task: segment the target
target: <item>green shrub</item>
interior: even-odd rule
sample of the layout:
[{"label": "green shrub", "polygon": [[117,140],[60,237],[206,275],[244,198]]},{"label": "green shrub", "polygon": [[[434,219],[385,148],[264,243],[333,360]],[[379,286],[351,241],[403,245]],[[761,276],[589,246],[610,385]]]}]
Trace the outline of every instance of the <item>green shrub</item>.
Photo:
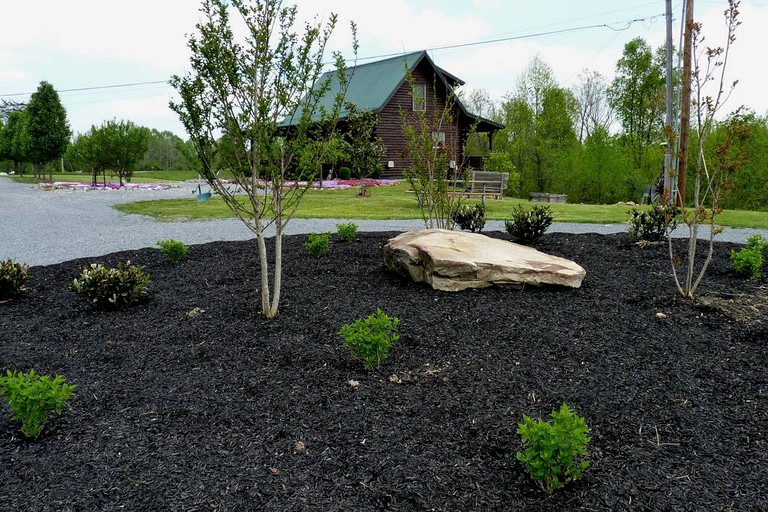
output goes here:
[{"label": "green shrub", "polygon": [[143,273],[141,267],[133,265],[129,262],[119,262],[116,268],[107,268],[100,264],[92,264],[88,267],[84,267],[79,278],[74,279],[71,288],[75,292],[82,298],[88,301],[95,309],[116,310],[128,307],[139,301],[146,293],[146,287],[150,280],[150,276]]},{"label": "green shrub", "polygon": [[590,440],[586,423],[582,417],[572,413],[566,404],[562,404],[559,411],[552,410],[550,421],[536,420],[524,414],[524,423],[519,423],[517,433],[521,436],[523,451],[517,453],[517,458],[524,466],[531,476],[546,493],[551,494],[569,482],[579,479],[582,473],[591,464],[586,458],[587,454],[586,445]]},{"label": "green shrub", "polygon": [[0,301],[12,299],[20,294],[24,290],[24,286],[28,279],[28,266],[15,262],[11,259],[0,261]]},{"label": "green shrub", "polygon": [[748,238],[746,246],[738,250],[732,250],[730,258],[734,269],[738,274],[753,279],[759,279],[761,276],[761,272],[764,262],[764,254],[768,246],[768,240],[758,234]]},{"label": "green shrub", "polygon": [[320,234],[312,232],[308,236],[308,238],[304,245],[305,249],[310,253],[319,258],[327,253],[329,246],[330,233],[320,233]]},{"label": "green shrub", "polygon": [[510,220],[505,221],[506,230],[516,241],[522,244],[529,244],[534,243],[544,234],[554,220],[550,206],[537,205],[527,208],[522,205],[519,205],[513,208]]},{"label": "green shrub", "polygon": [[385,359],[392,344],[400,338],[397,332],[399,319],[395,317],[389,317],[378,307],[376,311],[365,319],[359,319],[351,324],[343,325],[339,332],[347,346],[351,348],[357,358],[362,359],[366,370],[371,370],[380,366],[381,362]]},{"label": "green shrub", "polygon": [[338,179],[343,180],[349,180],[351,177],[351,169],[348,167],[343,166],[338,169]]},{"label": "green shrub", "polygon": [[35,374],[34,370],[30,370],[27,374],[8,370],[6,376],[0,378],[0,393],[8,403],[13,413],[12,419],[22,421],[21,432],[28,438],[38,438],[48,419],[48,413],[54,411],[60,415],[63,406],[73,395],[74,385],[67,385],[64,378],[58,375],[52,379],[48,376]]},{"label": "green shrub", "polygon": [[755,234],[747,239],[746,248],[759,251],[759,252],[764,253],[768,247],[768,239],[759,234]]},{"label": "green shrub", "polygon": [[351,242],[355,240],[356,235],[358,227],[355,223],[351,222],[349,223],[340,223],[336,225],[338,233],[339,239],[345,242]]},{"label": "green shrub", "polygon": [[647,210],[643,210],[633,209],[627,213],[630,213],[628,234],[632,238],[641,242],[658,242],[666,239],[667,228],[674,229],[677,223],[677,216],[680,212],[679,208],[673,205],[664,205],[658,204]]},{"label": "green shrub", "polygon": [[485,206],[479,203],[478,204],[472,205],[460,204],[451,214],[452,220],[463,230],[469,231],[473,233],[477,232],[481,232],[485,225]]},{"label": "green shrub", "polygon": [[174,263],[177,262],[186,255],[189,249],[185,243],[177,240],[163,240],[157,242],[162,252],[168,260]]}]

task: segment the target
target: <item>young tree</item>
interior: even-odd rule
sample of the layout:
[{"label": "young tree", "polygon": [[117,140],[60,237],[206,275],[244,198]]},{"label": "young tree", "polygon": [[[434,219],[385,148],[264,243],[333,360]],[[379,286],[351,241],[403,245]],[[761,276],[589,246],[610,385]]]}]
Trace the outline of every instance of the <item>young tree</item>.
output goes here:
[{"label": "young tree", "polygon": [[[43,81],[32,96],[26,109],[27,115],[28,151],[31,162],[35,164],[35,177],[41,172],[43,165],[63,156],[70,139],[71,133],[67,119],[66,112],[55,89],[47,82]],[[52,168],[49,177],[52,181]]]},{"label": "young tree", "polygon": [[386,152],[386,148],[381,143],[381,138],[374,135],[380,118],[369,109],[359,110],[354,103],[346,102],[345,107],[347,114],[347,128],[344,133],[345,153],[355,174],[360,180],[360,197],[368,195],[365,179],[381,171],[381,160]]},{"label": "young tree", "polygon": [[[311,183],[311,175],[317,171],[317,162],[306,162],[307,147],[315,136],[327,141],[333,134],[348,82],[341,53],[335,53],[336,73],[323,74],[323,60],[327,42],[336,24],[337,16],[332,14],[327,24],[306,24],[303,36],[294,32],[297,10],[296,6],[284,7],[278,0],[202,0],[202,21],[197,24],[197,34],[189,37],[188,44],[192,54],[189,73],[185,77],[175,76],[170,79],[180,98],[170,104],[187,130],[201,164],[201,174],[234,213],[256,235],[261,287],[261,314],[270,319],[279,314],[282,272],[282,239],[285,228]],[[275,230],[272,286],[270,291],[270,277],[266,243],[266,230],[272,224]],[[247,27],[242,42],[236,38],[230,22],[229,4]],[[218,179],[218,173],[222,168],[232,173],[238,187],[230,187]],[[224,132],[232,146],[231,151],[221,151]],[[323,151],[316,151],[314,156],[321,161]],[[286,187],[288,180],[294,180],[296,186]],[[306,184],[300,186],[300,179],[308,177]]]},{"label": "young tree", "polygon": [[[427,228],[452,229],[455,223],[453,214],[460,204],[460,199],[448,192],[457,184],[460,169],[451,170],[448,162],[458,160],[456,155],[451,154],[451,148],[456,147],[452,132],[448,129],[452,124],[454,110],[457,99],[452,93],[448,94],[446,104],[442,106],[438,104],[437,84],[433,83],[431,99],[428,93],[423,99],[426,108],[414,111],[400,108],[401,125],[406,145],[406,151],[412,163],[405,173],[405,177],[419,199],[420,212]],[[413,96],[415,81],[411,73],[407,72],[407,79]],[[443,142],[435,136],[443,132],[446,138]]]},{"label": "young tree", "polygon": [[100,147],[97,143],[95,134],[96,128],[92,127],[88,133],[77,135],[67,149],[65,155],[65,160],[72,166],[79,170],[86,169],[91,174],[92,180],[92,185],[96,186],[99,173],[103,176],[107,166],[107,160]]},{"label": "young tree", "polygon": [[[718,158],[716,166],[707,161],[704,149],[715,123],[715,117],[735,86],[735,82],[726,90],[725,74],[730,52],[738,25],[738,1],[730,0],[725,15],[727,32],[725,47],[702,47],[701,24],[694,24],[692,34],[693,58],[691,79],[692,95],[691,104],[697,138],[694,183],[693,203],[691,207],[683,206],[679,218],[689,229],[685,267],[682,279],[677,270],[682,261],[675,253],[671,236],[668,243],[669,254],[676,288],[683,298],[693,298],[712,259],[715,236],[724,229],[716,224],[716,217],[722,210],[722,198],[732,185],[731,179],[740,166],[745,163],[747,143],[751,135],[749,127],[744,121],[740,108],[729,116],[727,136],[715,151]],[[699,226],[706,223],[710,229],[707,254],[696,271]],[[716,87],[714,95],[707,94],[709,83]],[[666,191],[665,202],[674,201]]]},{"label": "young tree", "polygon": [[126,181],[130,182],[134,168],[146,155],[151,131],[145,127],[137,126],[132,121],[111,120],[104,123],[98,128],[92,131],[93,143],[96,147],[96,153],[99,161],[118,176],[120,188]]},{"label": "young tree", "polygon": [[104,123],[99,127],[92,126],[88,133],[77,136],[67,151],[67,158],[73,165],[88,169],[92,176],[92,184],[96,184],[98,174],[110,170],[117,174],[121,188],[125,181],[130,181],[134,167],[146,155],[150,132],[148,128],[140,127],[129,121],[121,121],[111,120]]}]

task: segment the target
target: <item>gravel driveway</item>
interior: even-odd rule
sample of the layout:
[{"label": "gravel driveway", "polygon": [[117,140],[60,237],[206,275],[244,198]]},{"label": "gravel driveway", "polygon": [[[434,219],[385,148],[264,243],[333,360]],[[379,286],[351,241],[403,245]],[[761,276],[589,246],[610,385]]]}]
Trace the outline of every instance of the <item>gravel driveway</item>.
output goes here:
[{"label": "gravel driveway", "polygon": [[[83,257],[98,256],[118,251],[155,246],[158,240],[175,239],[191,244],[228,240],[242,240],[254,236],[238,219],[176,222],[159,222],[145,216],[122,214],[111,207],[118,203],[167,198],[192,197],[193,184],[180,183],[167,190],[42,190],[32,185],[16,183],[6,177],[0,177],[0,261],[8,258],[31,265],[46,265]],[[337,223],[350,221],[343,219],[293,219],[288,225],[287,234],[300,234],[312,232],[335,232]],[[354,220],[360,231],[402,231],[424,228],[424,223],[420,220],[374,221]],[[622,224],[607,225],[593,224],[553,223],[549,231],[576,233],[613,233],[626,231],[627,227]],[[727,229],[717,240],[744,243],[749,236],[758,233],[768,237],[768,231],[751,229]],[[504,230],[504,221],[488,221],[485,230]],[[684,236],[683,230],[679,227],[673,236]]]}]

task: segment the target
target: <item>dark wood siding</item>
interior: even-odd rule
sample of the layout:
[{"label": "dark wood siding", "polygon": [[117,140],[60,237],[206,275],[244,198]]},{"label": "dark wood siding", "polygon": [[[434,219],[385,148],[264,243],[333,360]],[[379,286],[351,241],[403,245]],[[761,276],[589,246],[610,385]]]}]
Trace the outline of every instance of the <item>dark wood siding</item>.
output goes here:
[{"label": "dark wood siding", "polygon": [[[380,121],[376,132],[386,147],[386,154],[382,160],[383,176],[389,178],[403,177],[405,171],[413,164],[408,155],[406,140],[403,134],[401,116],[401,110],[405,112],[411,123],[415,126],[416,119],[413,108],[409,82],[404,82],[380,113]],[[447,106],[445,85],[434,77],[433,70],[426,59],[413,72],[414,83],[425,85],[427,97],[426,116],[428,120],[439,118],[440,114]],[[452,118],[450,126],[434,127],[432,131],[445,133],[445,148],[448,153],[448,159],[456,161],[458,166],[462,160],[460,138],[460,130],[458,124],[459,117],[457,113]],[[393,167],[389,167],[388,162],[393,162]]]}]

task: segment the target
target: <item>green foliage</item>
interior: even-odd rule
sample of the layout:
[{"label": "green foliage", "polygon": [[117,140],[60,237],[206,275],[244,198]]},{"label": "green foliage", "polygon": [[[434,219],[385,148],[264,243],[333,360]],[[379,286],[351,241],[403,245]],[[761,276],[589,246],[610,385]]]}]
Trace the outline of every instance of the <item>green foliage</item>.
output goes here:
[{"label": "green foliage", "polygon": [[380,137],[376,136],[376,128],[379,122],[379,116],[368,109],[359,110],[353,102],[346,102],[345,107],[347,111],[347,129],[344,134],[344,150],[347,160],[352,166],[355,172],[355,177],[361,179],[361,188],[360,195],[364,197],[367,193],[364,179],[381,173],[381,160],[386,152]]},{"label": "green foliage", "polygon": [[111,120],[104,122],[100,127],[92,126],[88,133],[77,136],[66,154],[69,160],[75,167],[90,171],[94,182],[99,173],[109,170],[118,176],[121,185],[126,181],[130,181],[135,167],[146,155],[151,133],[148,128],[138,126],[130,121],[123,121]]},{"label": "green foliage", "polygon": [[755,234],[747,238],[746,248],[763,252],[768,248],[768,239],[759,234]]},{"label": "green foliage", "polygon": [[338,169],[338,179],[343,180],[349,180],[351,177],[351,170],[349,167],[343,166]]},{"label": "green foliage", "polygon": [[518,242],[522,244],[528,244],[535,243],[546,231],[550,226],[553,220],[552,210],[549,206],[541,205],[534,205],[528,209],[524,205],[519,205],[513,208],[511,215],[511,219],[505,221],[505,226],[508,233]]},{"label": "green foliage", "polygon": [[63,377],[55,375],[53,379],[45,375],[38,375],[32,369],[26,374],[8,370],[6,376],[0,378],[0,393],[8,403],[13,413],[12,418],[22,422],[21,431],[27,438],[38,438],[48,419],[48,414],[52,411],[60,415],[63,406],[73,395],[74,385],[68,385]]},{"label": "green foliage", "polygon": [[339,332],[343,339],[345,344],[353,350],[355,356],[363,360],[365,369],[369,371],[379,367],[381,363],[387,356],[391,345],[399,339],[398,331],[399,319],[395,317],[390,317],[379,308],[365,319],[359,319],[351,324],[343,325]]},{"label": "green foliage", "polygon": [[11,259],[0,261],[0,301],[11,299],[19,295],[23,290],[28,278],[28,266],[14,261]]},{"label": "green foliage", "polygon": [[9,160],[13,162],[14,166],[14,173],[18,175],[23,175],[24,168],[21,164],[30,160],[29,155],[29,135],[27,129],[28,121],[28,117],[25,110],[13,110],[8,115],[7,122],[0,133],[0,160]]},{"label": "green foliage", "polygon": [[79,278],[74,279],[71,288],[76,293],[82,298],[90,303],[95,309],[108,310],[119,310],[130,306],[139,301],[146,293],[146,287],[150,280],[149,274],[144,274],[140,266],[133,265],[128,261],[121,262],[114,268],[108,268],[100,264],[92,264],[88,267],[84,267]]},{"label": "green foliage", "polygon": [[149,171],[162,170],[173,170],[181,168],[184,164],[184,156],[180,148],[184,145],[184,141],[180,137],[169,131],[160,131],[156,129],[151,129],[149,135],[147,151],[137,166],[137,170]]},{"label": "green foliage", "polygon": [[638,172],[642,182],[651,183],[658,173],[658,154],[648,150],[661,138],[664,121],[665,103],[665,55],[661,47],[655,53],[644,39],[638,37],[625,44],[622,56],[617,63],[616,75],[607,91],[610,104],[622,126],[624,143],[631,154],[631,167]]},{"label": "green foliage", "polygon": [[515,169],[521,175],[519,180],[510,179],[510,184],[520,183],[522,195],[531,192],[556,192],[563,187],[564,180],[572,171],[573,165],[580,151],[580,147],[574,124],[578,108],[576,100],[571,92],[558,84],[551,67],[537,57],[533,57],[519,79],[516,90],[501,105],[505,127],[495,141],[507,140],[494,149],[506,151]]},{"label": "green foliage", "polygon": [[628,235],[632,238],[641,242],[658,242],[666,239],[668,227],[671,231],[676,227],[679,208],[673,205],[667,205],[657,204],[646,210],[642,210],[634,208],[628,212],[630,214]]},{"label": "green foliage", "polygon": [[485,225],[485,206],[479,203],[474,205],[460,204],[452,213],[452,217],[455,223],[463,230],[469,231],[473,233],[482,231],[482,230]]},{"label": "green foliage", "polygon": [[520,173],[516,170],[509,154],[501,151],[491,151],[488,156],[484,166],[484,171],[508,173],[507,189],[503,191],[503,195],[509,197],[514,197],[518,195],[520,191]]},{"label": "green foliage", "polygon": [[[196,29],[186,40],[191,57],[185,76],[173,76],[170,81],[179,98],[168,105],[179,116],[196,154],[200,173],[224,204],[255,234],[259,264],[264,271],[260,273],[261,312],[267,319],[278,316],[282,279],[282,243],[273,244],[273,266],[269,263],[264,225],[275,226],[275,239],[280,239],[323,162],[336,160],[334,141],[337,123],[349,83],[344,55],[333,51],[334,72],[326,74],[326,49],[339,17],[334,13],[326,13],[324,22],[296,22],[313,16],[299,16],[297,5],[287,6],[279,0],[255,0],[249,1],[203,0]],[[351,23],[353,53],[357,53],[356,25]],[[232,173],[234,183],[219,179],[219,172]],[[295,186],[285,187],[287,181],[299,182]]]},{"label": "green foliage", "polygon": [[42,81],[37,90],[31,97],[26,109],[27,115],[27,130],[29,138],[28,155],[30,161],[36,164],[43,164],[63,156],[68,145],[71,133],[67,120],[66,111],[61,102],[58,94],[50,83]]},{"label": "green foliage", "polygon": [[734,270],[740,275],[753,279],[759,279],[761,276],[761,272],[764,262],[764,255],[767,248],[768,250],[768,240],[761,235],[757,234],[748,238],[746,246],[737,251],[731,250],[731,260]]},{"label": "green foliage", "polygon": [[552,420],[536,420],[524,414],[524,423],[519,423],[517,433],[521,436],[523,451],[517,453],[517,458],[524,466],[534,480],[546,493],[551,494],[569,482],[580,478],[583,471],[589,467],[590,463],[586,458],[587,454],[586,446],[590,440],[586,423],[583,418],[571,412],[566,404],[562,404],[559,411],[552,410],[551,415]]},{"label": "green foliage", "polygon": [[[449,193],[457,184],[461,169],[451,170],[450,162],[458,159],[457,151],[461,142],[453,131],[445,129],[454,123],[453,116],[455,112],[456,98],[450,95],[446,104],[438,108],[429,108],[413,110],[400,107],[400,116],[402,132],[405,139],[405,154],[410,161],[410,166],[404,173],[409,185],[416,195],[420,212],[427,228],[453,229],[452,211],[459,205],[459,197]],[[415,103],[421,103],[425,99],[420,95],[414,95],[414,91],[425,90],[426,84],[417,83],[411,73],[406,72],[407,81],[411,91],[412,98]],[[433,96],[437,97],[437,85],[433,83]]]},{"label": "green foliage", "polygon": [[355,240],[356,235],[358,227],[355,223],[351,222],[347,223],[340,223],[336,225],[339,239],[345,242],[351,242]]},{"label": "green foliage", "polygon": [[308,235],[308,238],[304,245],[305,249],[314,256],[319,258],[328,252],[330,235],[329,233],[317,233],[313,232]]},{"label": "green foliage", "polygon": [[189,247],[184,243],[180,241],[171,239],[172,240],[163,240],[156,243],[160,246],[161,250],[168,260],[174,263],[178,261],[187,254]]}]

